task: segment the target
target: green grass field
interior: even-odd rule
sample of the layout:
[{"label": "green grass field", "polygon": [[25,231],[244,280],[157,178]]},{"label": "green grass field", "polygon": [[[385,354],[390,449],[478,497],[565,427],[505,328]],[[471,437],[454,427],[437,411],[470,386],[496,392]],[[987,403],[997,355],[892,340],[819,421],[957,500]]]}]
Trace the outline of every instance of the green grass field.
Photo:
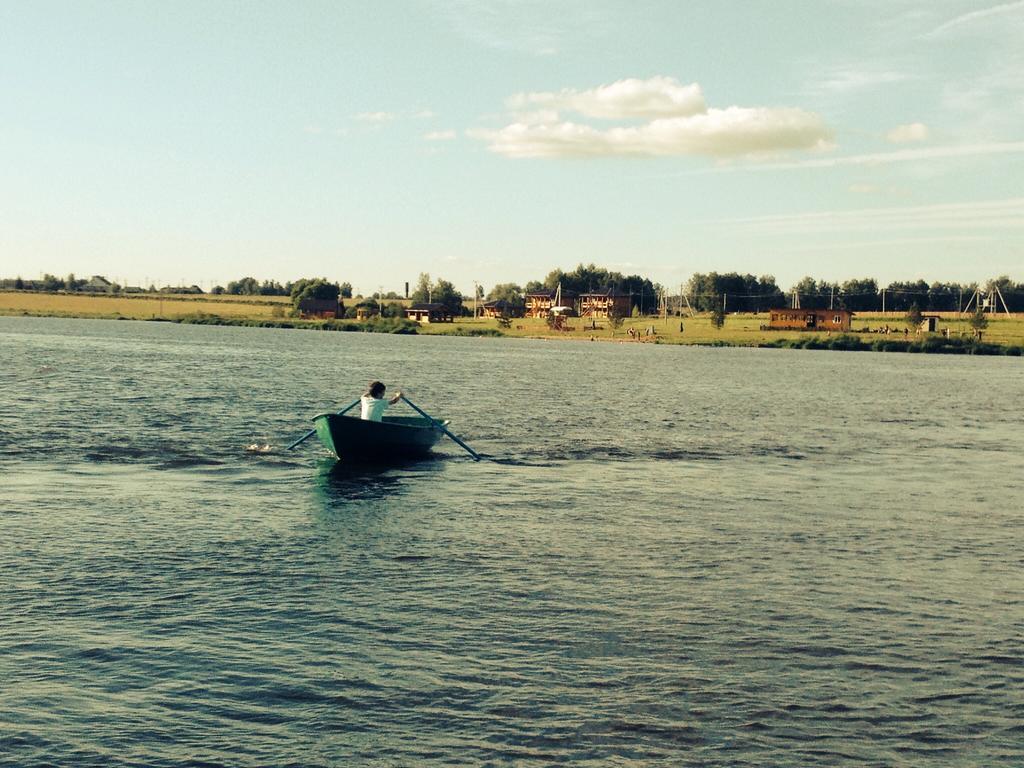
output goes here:
[{"label": "green grass field", "polygon": [[285,316],[291,308],[289,297],[206,296],[163,294],[136,294],[125,296],[23,292],[0,292],[0,314],[100,318],[154,319],[159,318],[174,319],[199,313],[235,318],[266,319]]},{"label": "green grass field", "polygon": [[[595,330],[587,319],[572,318],[567,321],[567,331],[551,331],[544,320],[522,318],[513,320],[511,328],[502,330],[503,336],[608,341],[624,343],[719,344],[755,346],[783,339],[799,339],[811,336],[825,336],[825,332],[773,331],[761,330],[761,325],[769,323],[767,315],[738,314],[727,316],[724,327],[716,330],[708,316],[657,318],[629,318],[614,332],[606,321],[597,321]],[[1024,316],[1004,317],[992,318],[983,338],[988,342],[1010,345],[1024,345]],[[858,332],[867,328],[877,329],[886,325],[899,331],[886,338],[903,338],[902,329],[906,327],[902,315],[893,313],[886,315],[868,315],[855,317],[852,328],[864,341],[881,338],[881,334]],[[475,329],[495,329],[499,327],[495,319],[465,319],[449,324],[422,325],[420,334],[470,333]],[[940,328],[949,327],[951,335],[971,336],[972,331],[966,320],[958,322],[955,317],[940,322]],[[634,337],[629,336],[629,328],[634,328]],[[655,335],[646,334],[652,328]],[[911,332],[907,337],[916,338]]]},{"label": "green grass field", "polygon": [[[568,317],[565,330],[554,331],[541,319],[515,318],[510,328],[502,330],[495,319],[463,318],[455,322],[418,326],[418,333],[430,335],[454,334],[458,335],[497,334],[510,337],[600,341],[618,343],[652,343],[757,346],[785,340],[795,340],[826,336],[825,332],[773,331],[760,330],[768,321],[767,314],[738,314],[727,316],[724,327],[716,330],[708,316],[626,319],[620,328],[613,330],[607,321],[597,320],[593,327],[589,320]],[[20,292],[0,292],[0,314],[94,318],[155,319],[181,320],[199,316],[214,323],[218,317],[231,322],[285,320],[291,310],[288,297],[140,294],[129,296]],[[913,332],[905,338],[902,331],[906,326],[901,313],[855,315],[852,330],[866,343],[880,338],[915,339]],[[1024,314],[1008,317],[1004,315],[992,317],[984,334],[984,342],[1017,346],[1024,345]],[[954,315],[940,320],[940,330],[949,327],[951,336],[971,337],[972,330],[966,319]],[[887,336],[860,331],[880,328],[887,325],[896,332]],[[301,326],[304,321],[291,319],[292,324]]]}]

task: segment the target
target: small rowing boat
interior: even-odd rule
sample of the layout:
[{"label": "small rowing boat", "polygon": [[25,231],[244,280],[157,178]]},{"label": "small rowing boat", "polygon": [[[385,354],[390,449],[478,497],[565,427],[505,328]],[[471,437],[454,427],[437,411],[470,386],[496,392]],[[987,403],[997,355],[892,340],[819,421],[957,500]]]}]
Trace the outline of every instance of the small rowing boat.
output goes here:
[{"label": "small rowing boat", "polygon": [[380,462],[421,457],[429,454],[430,450],[448,431],[443,428],[448,422],[439,422],[417,416],[384,416],[382,421],[373,421],[332,413],[324,413],[313,417],[315,431],[322,444],[341,460],[355,462]]}]

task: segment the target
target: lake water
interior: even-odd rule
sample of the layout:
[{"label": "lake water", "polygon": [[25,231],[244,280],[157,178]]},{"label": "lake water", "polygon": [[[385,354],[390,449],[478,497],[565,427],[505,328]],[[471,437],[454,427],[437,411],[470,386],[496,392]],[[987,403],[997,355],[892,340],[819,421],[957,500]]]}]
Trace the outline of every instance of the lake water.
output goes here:
[{"label": "lake water", "polygon": [[[0,318],[0,763],[7,765],[425,766],[499,764],[806,766],[1024,765],[1024,368],[1018,359],[396,336],[80,320]],[[370,378],[381,378],[439,417],[490,460],[476,464],[448,440],[436,459],[394,469],[340,469],[314,439],[289,454],[283,446],[308,429],[311,415],[350,403]],[[272,445],[269,454],[247,453],[253,443]]]}]

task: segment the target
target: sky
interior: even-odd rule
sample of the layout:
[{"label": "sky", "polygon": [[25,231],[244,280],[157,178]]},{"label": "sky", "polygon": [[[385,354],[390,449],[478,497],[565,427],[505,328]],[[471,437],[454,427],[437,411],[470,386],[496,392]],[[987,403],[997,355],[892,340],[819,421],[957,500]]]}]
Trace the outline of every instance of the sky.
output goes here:
[{"label": "sky", "polygon": [[377,0],[373,2],[35,1],[0,3],[0,277],[98,274],[132,285],[223,284],[244,276],[284,281],[315,275],[352,283],[361,293],[396,290],[426,272],[462,288],[541,279],[552,269],[588,262],[676,287],[698,271],[771,274],[785,290],[801,278],[981,281],[1004,273],[1024,281],[1024,3],[953,0],[635,0]]}]

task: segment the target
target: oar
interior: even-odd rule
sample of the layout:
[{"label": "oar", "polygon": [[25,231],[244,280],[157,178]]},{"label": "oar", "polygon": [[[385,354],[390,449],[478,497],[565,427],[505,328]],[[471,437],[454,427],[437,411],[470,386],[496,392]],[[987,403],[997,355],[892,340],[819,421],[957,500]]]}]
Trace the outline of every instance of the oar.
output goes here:
[{"label": "oar", "polygon": [[[290,450],[298,445],[316,433],[316,429],[313,429],[295,441],[286,448]],[[361,399],[358,399],[337,413],[339,415],[343,415],[353,408],[360,404]]]},{"label": "oar", "polygon": [[481,457],[471,448],[464,442],[447,429],[443,424],[432,417],[403,395],[402,394],[401,399],[448,436],[459,445],[463,448],[473,457],[475,461],[480,461]]}]

